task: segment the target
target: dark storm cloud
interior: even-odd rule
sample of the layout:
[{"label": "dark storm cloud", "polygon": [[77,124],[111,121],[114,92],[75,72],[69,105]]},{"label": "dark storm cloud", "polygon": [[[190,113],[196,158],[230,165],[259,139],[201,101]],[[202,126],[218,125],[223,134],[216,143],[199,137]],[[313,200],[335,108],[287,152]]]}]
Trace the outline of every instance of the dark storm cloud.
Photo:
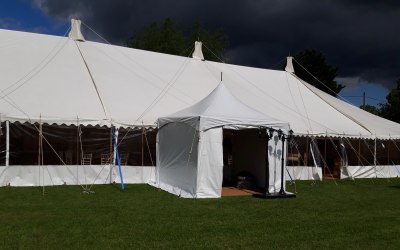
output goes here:
[{"label": "dark storm cloud", "polygon": [[396,79],[400,77],[400,62],[397,57],[400,53],[400,33],[398,29],[400,22],[400,1],[370,1],[288,0],[284,1],[262,0],[255,1],[247,0],[212,1],[208,0],[169,0],[116,0],[112,1],[104,0],[60,0],[56,1],[46,0],[33,0],[36,6],[49,16],[58,19],[67,19],[77,16],[111,42],[121,44],[135,32],[152,23],[170,17],[186,28],[196,21],[200,21],[210,30],[221,28],[228,34],[230,43],[228,54],[231,63],[267,68],[274,65],[287,55],[293,54],[306,48],[314,48],[325,53],[330,63],[339,66],[341,79],[355,79],[382,84],[391,89]]}]

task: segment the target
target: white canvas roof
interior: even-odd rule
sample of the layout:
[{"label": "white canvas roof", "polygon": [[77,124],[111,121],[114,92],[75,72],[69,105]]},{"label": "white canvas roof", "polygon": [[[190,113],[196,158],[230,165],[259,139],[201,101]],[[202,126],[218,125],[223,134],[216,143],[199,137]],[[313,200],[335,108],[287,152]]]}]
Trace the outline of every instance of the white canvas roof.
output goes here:
[{"label": "white canvas roof", "polygon": [[195,104],[189,107],[179,111],[166,117],[162,117],[158,119],[159,128],[171,122],[181,122],[186,123],[202,132],[211,128],[226,126],[234,126],[238,125],[244,127],[255,127],[260,126],[267,127],[271,127],[278,129],[288,130],[289,126],[287,122],[279,121],[276,119],[261,113],[249,107],[233,96],[223,83],[220,83],[209,95]]},{"label": "white canvas roof", "polygon": [[225,85],[235,97],[253,109],[267,116],[273,117],[281,121],[288,121],[292,130],[297,134],[389,138],[400,138],[400,125],[372,115],[312,88],[289,72],[246,67],[206,61],[139,50],[93,42],[76,41],[69,38],[6,30],[0,30],[0,120],[5,120],[25,122],[38,121],[61,124],[77,124],[77,117],[80,124],[125,126],[140,125],[154,126],[157,119],[192,105],[205,97],[219,84],[222,72]]}]

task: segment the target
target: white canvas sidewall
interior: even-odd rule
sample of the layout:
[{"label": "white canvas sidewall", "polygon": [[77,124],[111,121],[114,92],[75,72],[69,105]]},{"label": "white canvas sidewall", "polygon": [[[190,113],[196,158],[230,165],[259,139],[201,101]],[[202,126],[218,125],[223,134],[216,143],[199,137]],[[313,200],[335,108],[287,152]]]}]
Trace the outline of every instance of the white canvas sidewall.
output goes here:
[{"label": "white canvas sidewall", "polygon": [[198,168],[197,179],[197,198],[217,198],[221,197],[221,193],[223,177],[223,147],[222,143],[223,137],[223,129],[220,127],[205,131],[200,133],[199,148]]},{"label": "white canvas sidewall", "polygon": [[194,128],[184,123],[169,123],[161,128],[158,132],[158,158],[157,165],[158,187],[166,191],[182,197],[196,197],[197,166],[198,150],[198,131]]}]

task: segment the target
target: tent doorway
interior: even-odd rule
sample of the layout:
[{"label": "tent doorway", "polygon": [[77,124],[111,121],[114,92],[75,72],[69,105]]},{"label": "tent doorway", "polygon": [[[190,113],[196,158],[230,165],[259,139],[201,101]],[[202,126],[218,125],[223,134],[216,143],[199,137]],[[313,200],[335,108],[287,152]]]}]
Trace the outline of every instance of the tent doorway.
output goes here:
[{"label": "tent doorway", "polygon": [[266,146],[265,131],[260,131],[257,129],[247,129],[241,130],[223,129],[223,161],[224,165],[223,170],[223,187],[234,187],[243,190],[247,190],[252,194],[258,191],[262,191],[265,187]]},{"label": "tent doorway", "polygon": [[340,179],[341,159],[340,155],[338,153],[338,149],[340,149],[340,144],[339,140],[335,139],[331,139],[326,138],[322,139],[317,139],[318,147],[322,157],[326,164],[322,163],[321,161],[322,167],[322,171],[324,180],[325,179]]}]

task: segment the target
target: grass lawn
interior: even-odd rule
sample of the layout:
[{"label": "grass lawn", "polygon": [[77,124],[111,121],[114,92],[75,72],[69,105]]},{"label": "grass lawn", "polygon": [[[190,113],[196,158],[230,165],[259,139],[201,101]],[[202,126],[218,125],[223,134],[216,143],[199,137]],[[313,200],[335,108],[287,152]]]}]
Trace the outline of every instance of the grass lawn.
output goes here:
[{"label": "grass lawn", "polygon": [[[318,182],[314,185],[309,181],[297,181],[297,199],[266,200],[250,197],[225,197],[221,199],[181,199],[147,185],[127,185],[124,194],[119,190],[119,186],[107,185],[94,186],[94,194],[82,194],[79,186],[46,187],[46,195],[42,195],[41,188],[22,188],[6,187],[0,188],[0,249],[139,249],[153,248],[164,249],[174,248],[185,249],[279,249],[285,248],[298,249],[322,248],[349,249],[400,249],[400,179],[385,180],[381,179],[367,180],[339,181],[337,186],[331,181]],[[288,186],[288,191],[293,191],[293,186]]]}]

